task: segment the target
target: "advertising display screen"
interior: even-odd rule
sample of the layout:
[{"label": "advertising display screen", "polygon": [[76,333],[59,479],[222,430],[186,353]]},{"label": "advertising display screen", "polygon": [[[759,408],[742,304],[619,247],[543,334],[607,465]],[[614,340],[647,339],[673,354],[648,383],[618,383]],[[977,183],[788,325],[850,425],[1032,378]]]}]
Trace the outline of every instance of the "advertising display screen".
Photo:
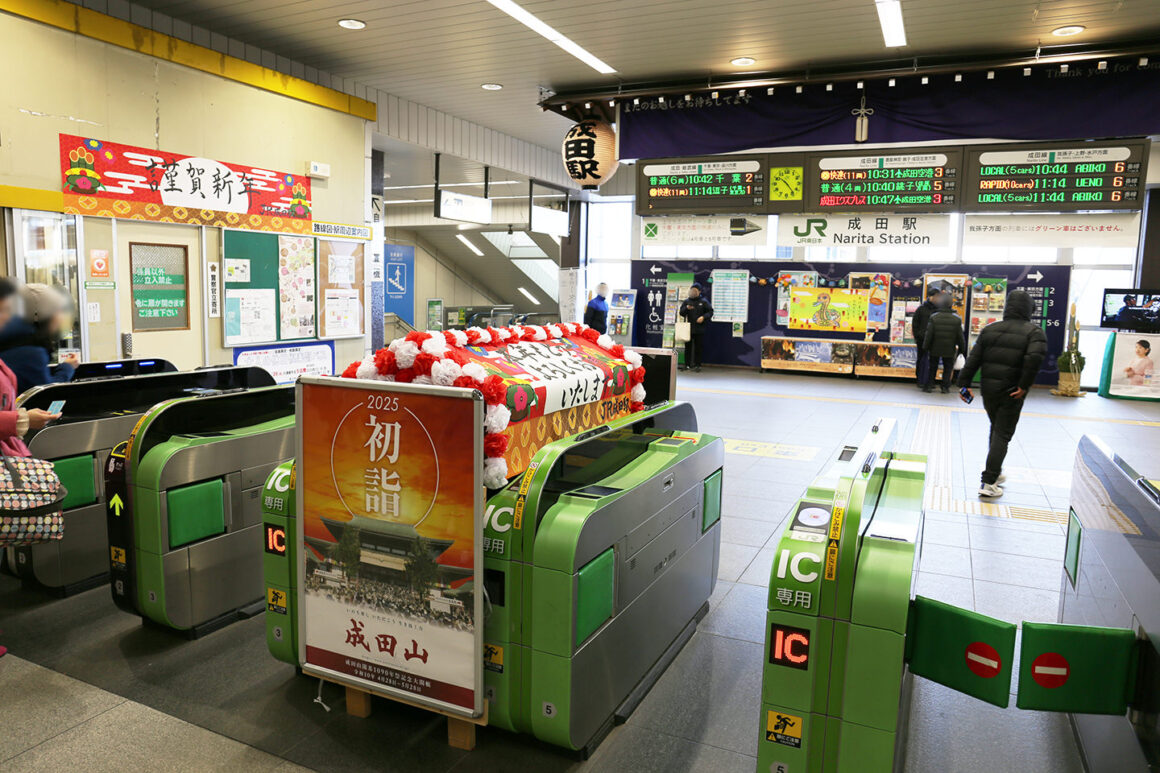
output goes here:
[{"label": "advertising display screen", "polygon": [[768,158],[763,155],[652,160],[638,164],[637,189],[637,214],[721,214],[765,211]]},{"label": "advertising display screen", "polygon": [[959,182],[963,153],[961,147],[916,148],[906,152],[876,155],[863,152],[816,154],[809,156],[807,167],[807,210],[813,212],[855,212],[860,211],[883,212],[904,211],[947,212],[959,209]]},{"label": "advertising display screen", "polygon": [[1114,289],[1106,289],[1104,292],[1100,326],[1128,331],[1150,333],[1160,333],[1160,290]]},{"label": "advertising display screen", "polygon": [[1004,211],[1032,209],[1046,211],[1107,210],[1140,210],[1143,203],[1149,141],[1117,141],[1101,142],[1074,141],[1070,143],[990,145],[967,149],[966,186],[963,192],[962,209],[966,211]]}]

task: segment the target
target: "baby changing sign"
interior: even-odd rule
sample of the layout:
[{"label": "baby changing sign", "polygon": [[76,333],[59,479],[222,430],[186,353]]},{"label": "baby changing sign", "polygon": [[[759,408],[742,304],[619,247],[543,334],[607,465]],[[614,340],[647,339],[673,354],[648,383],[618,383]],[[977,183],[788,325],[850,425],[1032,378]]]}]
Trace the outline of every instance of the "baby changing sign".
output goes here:
[{"label": "baby changing sign", "polygon": [[482,523],[481,453],[483,418],[482,398],[472,390],[322,378],[303,378],[298,387],[298,422],[301,445],[298,466],[299,512],[303,513],[301,536],[300,658],[305,670],[345,683],[475,717],[482,711],[481,559],[478,539]]}]

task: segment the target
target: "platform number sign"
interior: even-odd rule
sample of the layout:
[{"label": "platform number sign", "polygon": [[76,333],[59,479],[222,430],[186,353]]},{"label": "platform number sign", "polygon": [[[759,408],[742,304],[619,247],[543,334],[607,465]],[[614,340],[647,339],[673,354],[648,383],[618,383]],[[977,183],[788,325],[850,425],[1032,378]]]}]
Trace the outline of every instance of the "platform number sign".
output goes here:
[{"label": "platform number sign", "polygon": [[772,623],[769,639],[770,643],[769,662],[776,665],[781,665],[806,671],[809,667],[810,639],[812,634],[809,630]]}]

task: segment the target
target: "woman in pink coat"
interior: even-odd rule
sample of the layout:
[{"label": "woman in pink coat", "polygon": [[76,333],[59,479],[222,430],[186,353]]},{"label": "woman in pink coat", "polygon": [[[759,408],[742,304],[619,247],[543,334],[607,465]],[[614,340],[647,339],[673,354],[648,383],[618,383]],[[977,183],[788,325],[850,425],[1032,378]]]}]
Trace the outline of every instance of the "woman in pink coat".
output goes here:
[{"label": "woman in pink coat", "polygon": [[[40,409],[25,410],[15,408],[17,394],[17,380],[14,373],[0,360],[0,455],[25,457],[29,456],[29,451],[23,440],[23,436],[31,429],[40,429],[59,416]],[[16,289],[12,282],[0,277],[0,328],[7,324],[13,314],[13,300],[16,295]],[[8,650],[0,645],[0,657]]]}]

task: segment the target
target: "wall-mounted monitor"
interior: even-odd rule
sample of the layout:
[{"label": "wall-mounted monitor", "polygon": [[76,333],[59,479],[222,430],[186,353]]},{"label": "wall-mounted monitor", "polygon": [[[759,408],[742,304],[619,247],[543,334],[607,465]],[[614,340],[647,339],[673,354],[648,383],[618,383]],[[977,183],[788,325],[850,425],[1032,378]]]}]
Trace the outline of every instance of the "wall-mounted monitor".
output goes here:
[{"label": "wall-mounted monitor", "polygon": [[1151,290],[1133,289],[1106,289],[1104,292],[1100,326],[1142,333],[1160,333],[1160,289]]}]

